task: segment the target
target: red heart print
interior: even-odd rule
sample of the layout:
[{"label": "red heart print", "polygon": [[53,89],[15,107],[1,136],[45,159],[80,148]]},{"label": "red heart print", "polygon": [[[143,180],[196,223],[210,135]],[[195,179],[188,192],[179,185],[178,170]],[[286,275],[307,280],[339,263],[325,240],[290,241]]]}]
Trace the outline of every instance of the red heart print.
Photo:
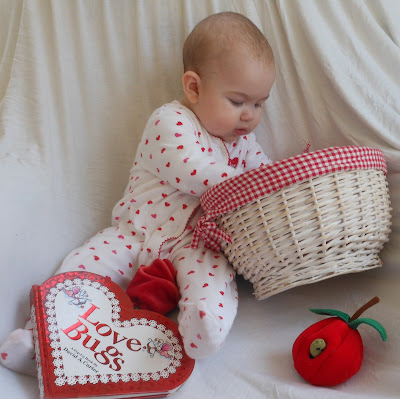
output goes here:
[{"label": "red heart print", "polygon": [[227,173],[224,172],[221,176],[222,178],[223,176],[223,178],[228,176]]},{"label": "red heart print", "polygon": [[197,334],[197,338],[201,340],[202,338],[200,334]]},{"label": "red heart print", "polygon": [[197,346],[192,342],[190,346],[193,348],[196,348],[197,350]]},{"label": "red heart print", "polygon": [[157,142],[158,141],[160,140],[160,136],[159,134],[156,138]]},{"label": "red heart print", "polygon": [[81,264],[81,265],[78,266],[78,268],[83,269],[85,269],[85,266]]},{"label": "red heart print", "polygon": [[183,125],[182,122],[178,121],[176,125],[179,126]]},{"label": "red heart print", "polygon": [[223,304],[221,303],[219,303],[219,307],[223,307]]},{"label": "red heart print", "polygon": [[166,165],[166,167],[170,167],[170,163],[169,161]]},{"label": "red heart print", "polygon": [[207,283],[206,282],[203,286],[203,288],[205,288],[210,284]]},{"label": "red heart print", "polygon": [[0,354],[2,355],[1,356],[3,360],[7,360],[6,359],[8,355],[9,354],[4,352]]},{"label": "red heart print", "polygon": [[229,162],[229,166],[236,168],[238,164],[238,159],[236,156],[234,159],[230,159]]},{"label": "red heart print", "polygon": [[96,255],[95,254],[94,258],[97,262],[100,258]]},{"label": "red heart print", "polygon": [[162,155],[164,153],[166,149],[164,148],[162,148],[161,153]]},{"label": "red heart print", "polygon": [[184,148],[184,146],[183,145],[179,145],[177,148],[178,150],[179,148],[179,150]]},{"label": "red heart print", "polygon": [[177,183],[180,183],[180,178],[177,177],[176,180]]},{"label": "red heart print", "polygon": [[208,184],[208,179],[207,179],[202,183],[207,186]]},{"label": "red heart print", "polygon": [[150,215],[154,218],[157,218],[157,214],[152,214]]},{"label": "red heart print", "polygon": [[190,158],[186,158],[182,161],[185,163],[187,163],[187,162],[189,159]]},{"label": "red heart print", "polygon": [[156,126],[159,124],[160,120],[157,120],[155,123]]},{"label": "red heart print", "polygon": [[192,176],[196,175],[197,171],[196,169],[192,171],[191,174]]},{"label": "red heart print", "polygon": [[120,239],[124,239],[124,236],[123,235],[119,235],[118,238]]},{"label": "red heart print", "polygon": [[168,207],[170,206],[170,203],[166,202],[165,201],[165,206]]},{"label": "red heart print", "polygon": [[129,249],[132,249],[132,245],[127,245],[125,246]]},{"label": "red heart print", "polygon": [[177,138],[182,136],[183,135],[179,133],[175,133],[175,137],[177,137]]},{"label": "red heart print", "polygon": [[182,205],[183,209],[186,209],[188,207],[186,206],[188,205],[184,204]]},{"label": "red heart print", "polygon": [[205,312],[201,310],[199,311],[199,315],[201,319],[205,316],[206,316],[206,312]]}]

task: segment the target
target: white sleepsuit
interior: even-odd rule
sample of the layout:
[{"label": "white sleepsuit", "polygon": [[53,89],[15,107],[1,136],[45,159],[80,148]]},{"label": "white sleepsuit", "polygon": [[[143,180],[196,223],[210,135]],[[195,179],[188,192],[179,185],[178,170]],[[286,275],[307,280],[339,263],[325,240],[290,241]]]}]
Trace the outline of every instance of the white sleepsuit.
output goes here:
[{"label": "white sleepsuit", "polygon": [[202,358],[218,350],[229,332],[237,310],[237,291],[233,270],[222,253],[217,253],[205,248],[202,240],[198,249],[190,248],[196,223],[201,215],[200,196],[208,189],[215,184],[271,161],[263,152],[255,140],[254,134],[240,137],[233,143],[227,143],[209,134],[190,110],[175,100],[159,108],[150,116],[139,145],[127,188],[123,197],[114,207],[112,215],[113,226],[105,229],[68,255],[57,273],[74,270],[84,270],[108,276],[125,290],[140,265],[151,265],[156,258],[169,259],[177,271],[177,280],[180,292],[178,323],[187,354],[194,358]]}]

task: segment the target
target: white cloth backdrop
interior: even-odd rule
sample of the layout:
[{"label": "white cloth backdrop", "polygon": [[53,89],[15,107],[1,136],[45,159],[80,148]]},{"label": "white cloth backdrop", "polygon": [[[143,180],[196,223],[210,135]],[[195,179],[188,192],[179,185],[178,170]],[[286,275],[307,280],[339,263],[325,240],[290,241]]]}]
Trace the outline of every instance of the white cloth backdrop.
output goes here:
[{"label": "white cloth backdrop", "polygon": [[[0,302],[3,306],[0,316],[0,341],[13,329],[23,325],[28,313],[28,294],[32,284],[41,283],[53,273],[68,252],[110,222],[110,211],[123,192],[141,132],[151,111],[164,102],[180,97],[181,49],[185,37],[198,21],[211,13],[227,10],[241,12],[253,20],[270,40],[276,57],[277,79],[256,134],[266,151],[274,160],[300,153],[309,140],[313,150],[336,145],[366,145],[383,149],[387,159],[393,212],[393,233],[383,253],[384,267],[360,274],[346,276],[291,290],[258,303],[252,296],[250,284],[240,279],[240,304],[238,316],[226,345],[215,357],[198,362],[191,378],[173,398],[335,398],[398,398],[400,394],[400,297],[398,288],[400,280],[400,3],[396,0],[199,0],[103,0],[0,0],[0,251],[1,257]],[[381,303],[370,309],[366,315],[377,319],[386,327],[389,338],[384,344],[375,330],[360,326],[365,348],[365,359],[361,370],[354,378],[336,388],[315,388],[304,382],[293,369],[290,351],[293,341],[307,326],[321,319],[307,311],[308,307],[331,307],[351,313],[374,295],[381,296]],[[0,384],[4,398],[37,398],[36,381],[0,367]]]}]

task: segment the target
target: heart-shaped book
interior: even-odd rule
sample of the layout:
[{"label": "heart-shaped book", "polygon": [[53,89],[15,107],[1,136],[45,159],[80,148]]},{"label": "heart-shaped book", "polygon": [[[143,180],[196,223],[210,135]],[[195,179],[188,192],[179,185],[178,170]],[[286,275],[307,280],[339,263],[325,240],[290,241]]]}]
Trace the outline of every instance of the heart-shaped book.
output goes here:
[{"label": "heart-shaped book", "polygon": [[41,398],[147,398],[166,396],[178,389],[189,377],[193,370],[195,361],[186,355],[176,323],[166,317],[154,312],[134,309],[130,299],[120,287],[108,279],[96,274],[84,272],[67,272],[52,277],[39,286],[33,285],[31,295],[31,309],[40,394]]}]

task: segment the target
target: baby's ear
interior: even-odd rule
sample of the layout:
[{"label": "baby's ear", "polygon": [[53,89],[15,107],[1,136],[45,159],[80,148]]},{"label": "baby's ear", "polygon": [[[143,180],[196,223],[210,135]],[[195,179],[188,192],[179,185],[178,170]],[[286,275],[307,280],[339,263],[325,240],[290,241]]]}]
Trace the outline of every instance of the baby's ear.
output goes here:
[{"label": "baby's ear", "polygon": [[199,91],[200,78],[198,74],[192,71],[187,71],[183,74],[182,79],[182,83],[184,92],[186,97],[191,104],[197,104],[198,101]]}]

